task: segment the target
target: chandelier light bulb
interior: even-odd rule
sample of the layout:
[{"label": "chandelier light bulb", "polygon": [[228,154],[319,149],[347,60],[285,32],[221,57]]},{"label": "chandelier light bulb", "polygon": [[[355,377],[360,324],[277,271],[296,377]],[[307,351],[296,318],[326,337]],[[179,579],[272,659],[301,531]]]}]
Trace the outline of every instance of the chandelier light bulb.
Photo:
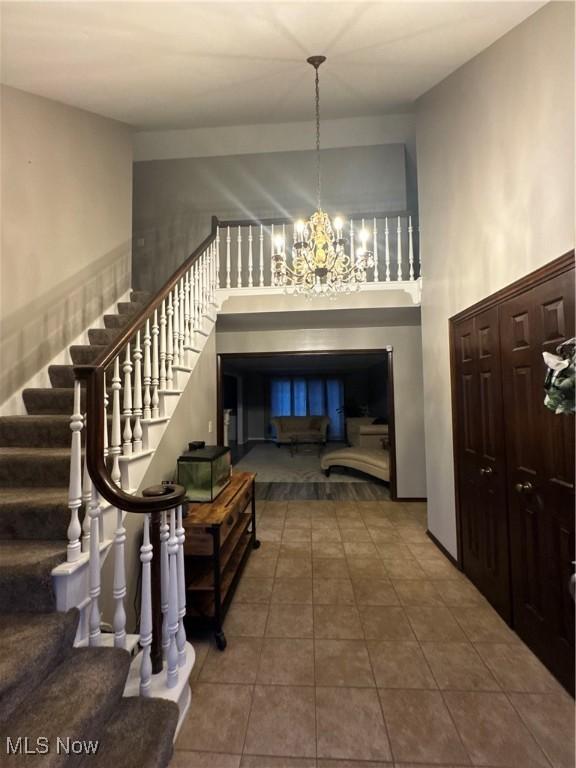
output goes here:
[{"label": "chandelier light bulb", "polygon": [[336,230],[342,230],[343,225],[343,221],[341,217],[338,216],[334,218],[334,226]]},{"label": "chandelier light bulb", "polygon": [[282,235],[276,235],[274,239],[275,246],[277,251],[282,251],[283,249],[284,243],[284,239]]},{"label": "chandelier light bulb", "polygon": [[305,226],[305,222],[302,220],[298,220],[295,225],[296,230],[299,235],[302,235],[304,231]]},{"label": "chandelier light bulb", "polygon": [[369,238],[369,233],[366,229],[362,229],[360,232],[360,240],[363,246],[365,247],[367,242]]}]

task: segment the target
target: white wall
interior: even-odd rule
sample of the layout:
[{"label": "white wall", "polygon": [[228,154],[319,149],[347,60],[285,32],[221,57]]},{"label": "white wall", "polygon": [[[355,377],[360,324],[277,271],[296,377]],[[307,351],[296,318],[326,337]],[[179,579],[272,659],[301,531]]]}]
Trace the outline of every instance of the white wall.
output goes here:
[{"label": "white wall", "polygon": [[397,326],[391,327],[310,329],[275,331],[217,332],[217,353],[313,351],[339,351],[359,349],[382,349],[390,345],[394,351],[394,376],[397,476],[397,488],[399,497],[420,498],[426,496],[423,401],[421,332],[419,326]]},{"label": "white wall", "polygon": [[571,249],[574,245],[574,7],[572,3],[550,3],[425,95],[417,106],[417,144],[422,270],[423,274],[422,323],[427,460],[428,524],[431,531],[452,554],[456,555],[456,542],[448,330],[448,317]]},{"label": "white wall", "polygon": [[132,217],[132,151],[130,130],[125,125],[2,85],[0,93],[2,112],[2,158],[0,356],[0,403],[5,400],[77,336],[130,286],[130,264]]}]

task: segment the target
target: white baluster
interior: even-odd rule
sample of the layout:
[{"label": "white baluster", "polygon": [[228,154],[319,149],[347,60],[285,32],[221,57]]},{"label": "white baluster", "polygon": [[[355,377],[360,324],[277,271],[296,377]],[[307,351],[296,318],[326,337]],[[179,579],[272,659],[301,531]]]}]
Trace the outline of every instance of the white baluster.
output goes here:
[{"label": "white baluster", "polygon": [[226,246],[226,287],[229,288],[231,287],[231,235],[230,226],[227,227]]},{"label": "white baluster", "polygon": [[208,253],[206,250],[202,255],[202,273],[203,295],[203,307],[204,305],[203,315],[207,317],[209,310],[209,284],[208,261]]},{"label": "white baluster", "polygon": [[67,548],[67,562],[73,562],[79,559],[81,552],[80,536],[82,531],[79,519],[79,510],[82,503],[82,460],[81,433],[83,426],[83,420],[81,412],[81,386],[80,381],[74,380],[74,394],[73,413],[70,418],[71,440],[71,453],[68,504],[70,511],[70,520],[67,532],[68,543]]},{"label": "white baluster", "polygon": [[172,301],[172,293],[168,295],[167,314],[166,352],[166,388],[171,391],[173,387],[173,372],[172,368],[173,364],[173,319],[174,311]]},{"label": "white baluster", "polygon": [[198,260],[198,278],[199,300],[199,311],[200,327],[203,328],[203,320],[205,313],[204,281],[204,272],[203,253]]},{"label": "white baluster", "polygon": [[220,228],[218,225],[216,233],[216,257],[215,280],[215,288],[220,289],[222,286],[222,279],[220,259]]},{"label": "white baluster", "polygon": [[101,513],[99,495],[97,489],[93,485],[92,490],[92,496],[88,511],[90,522],[90,549],[89,572],[89,595],[90,599],[89,622],[89,646],[100,646],[100,622],[101,616],[99,606],[99,598],[101,589],[100,574],[100,517]]},{"label": "white baluster", "polygon": [[132,406],[132,380],[131,376],[133,368],[130,353],[130,342],[126,347],[126,352],[123,366],[124,378],[123,407],[124,424],[123,437],[123,454],[128,455],[132,453],[132,430],[131,426]]},{"label": "white baluster", "polygon": [[186,366],[190,367],[191,358],[189,349],[191,345],[191,306],[190,293],[191,289],[190,278],[190,271],[187,271],[185,278],[185,285],[184,294],[185,298],[184,303],[184,344],[183,361]]},{"label": "white baluster", "polygon": [[179,357],[181,366],[185,366],[185,353],[184,349],[185,331],[185,295],[184,278],[181,278],[179,282],[179,333],[178,337],[179,341]]},{"label": "white baluster", "polygon": [[186,595],[185,572],[184,553],[185,531],[182,522],[182,507],[179,506],[177,512],[177,519],[176,536],[178,545],[177,556],[177,566],[178,570],[177,574],[178,590],[178,611],[179,621],[176,641],[178,650],[178,660],[179,666],[184,666],[186,662],[186,633],[184,625],[184,618],[186,614]]},{"label": "white baluster", "polygon": [[374,268],[374,282],[378,282],[379,280],[378,250],[378,239],[377,220],[374,216],[373,223],[373,246]]},{"label": "white baluster", "polygon": [[159,375],[159,390],[166,390],[167,380],[167,361],[166,357],[167,343],[167,327],[166,300],[162,301],[161,309],[159,331],[159,358],[160,362]]},{"label": "white baluster", "polygon": [[253,226],[249,225],[248,238],[249,253],[248,254],[248,286],[253,288],[253,242],[252,227]]},{"label": "white baluster", "polygon": [[141,334],[139,330],[136,335],[136,342],[134,348],[134,383],[133,406],[134,425],[133,428],[133,453],[140,453],[142,450],[142,427],[141,422],[143,410],[142,407],[142,359]]},{"label": "white baluster", "polygon": [[121,389],[120,364],[120,359],[118,355],[114,361],[113,375],[111,388],[112,390],[112,424],[110,445],[109,452],[112,457],[111,479],[116,485],[120,486],[121,476],[119,461],[119,457],[122,451],[121,418],[120,393]]},{"label": "white baluster", "polygon": [[389,233],[388,218],[389,217],[385,217],[385,264],[386,270],[385,275],[385,279],[388,283],[391,280],[390,265]]},{"label": "white baluster", "polygon": [[409,279],[414,281],[414,261],[413,238],[413,229],[411,215],[408,218],[408,227],[409,249]]},{"label": "white baluster", "polygon": [[145,514],[144,519],[143,540],[140,550],[140,559],[142,566],[141,604],[140,619],[140,645],[142,649],[142,658],[140,670],[140,696],[150,696],[150,692],[152,673],[151,653],[152,635],[152,604],[151,581],[151,562],[153,555],[153,550],[150,540],[150,514]]},{"label": "white baluster", "polygon": [[159,335],[158,312],[155,308],[154,313],[152,327],[152,354],[151,391],[151,418],[159,418],[159,397],[158,393],[159,383]]},{"label": "white baluster", "polygon": [[270,240],[270,263],[272,266],[273,262],[273,257],[275,249],[275,245],[274,240],[275,239],[274,224],[271,225]]},{"label": "white baluster", "polygon": [[126,648],[126,615],[124,603],[126,595],[125,554],[126,531],[123,525],[123,514],[122,510],[116,509],[117,521],[114,542],[114,565],[113,588],[113,596],[115,604],[113,620],[114,638],[114,643],[115,647]]},{"label": "white baluster", "polygon": [[238,225],[237,232],[237,287],[240,288],[242,287],[242,228]]},{"label": "white baluster", "polygon": [[[84,516],[82,524],[82,553],[90,552],[90,542],[91,522],[89,512],[90,505],[92,498],[92,482],[88,471],[87,458],[87,453],[85,453],[84,460],[83,478],[82,485],[82,499],[84,511]],[[84,418],[84,431],[87,436],[87,419],[85,413]]]},{"label": "white baluster", "polygon": [[168,626],[169,644],[167,654],[167,687],[172,688],[178,683],[178,651],[176,638],[179,622],[178,591],[178,565],[177,561],[178,543],[176,535],[176,527],[175,510],[171,509],[169,513],[170,534],[168,542],[169,567],[168,596]]},{"label": "white baluster", "polygon": [[144,387],[143,402],[143,419],[151,419],[151,380],[152,376],[151,357],[151,341],[150,320],[146,319],[143,346],[144,353],[143,362],[143,383]]},{"label": "white baluster", "polygon": [[171,294],[173,298],[173,366],[180,366],[180,350],[179,339],[180,317],[180,307],[178,285],[173,290]]},{"label": "white baluster", "polygon": [[401,219],[398,215],[397,224],[397,264],[398,268],[397,277],[398,281],[402,281],[402,240]]},{"label": "white baluster", "polygon": [[169,527],[167,518],[167,514],[165,511],[161,513],[160,536],[160,554],[161,576],[161,602],[162,624],[162,646],[164,659],[167,657],[169,643],[168,618],[169,571],[168,541],[169,539]]},{"label": "white baluster", "polygon": [[259,246],[259,286],[264,286],[264,229],[262,224],[260,225]]},{"label": "white baluster", "polygon": [[350,256],[352,263],[355,263],[355,253],[354,230],[354,223],[352,219],[350,221]]}]

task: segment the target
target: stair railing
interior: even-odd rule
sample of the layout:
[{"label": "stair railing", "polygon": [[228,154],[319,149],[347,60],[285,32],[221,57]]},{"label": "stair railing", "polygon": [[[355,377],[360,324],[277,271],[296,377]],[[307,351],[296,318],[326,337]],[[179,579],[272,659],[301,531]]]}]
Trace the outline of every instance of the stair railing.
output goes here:
[{"label": "stair railing", "polygon": [[[221,239],[226,246],[220,250],[219,277],[218,288],[228,290],[252,288],[269,288],[273,285],[271,268],[276,236],[282,236],[287,256],[291,259],[291,244],[298,239],[293,218],[267,218],[220,221]],[[418,254],[418,229],[415,216],[410,211],[392,211],[347,215],[344,236],[348,242],[348,252],[352,258],[358,245],[360,230],[367,229],[369,236],[369,246],[374,255],[375,265],[367,274],[367,283],[394,283],[402,281],[413,281],[420,276],[420,264]]]},{"label": "stair railing", "polygon": [[[74,402],[71,420],[71,462],[69,492],[70,523],[68,529],[67,561],[71,563],[88,557],[88,594],[80,603],[83,626],[90,645],[102,644],[100,600],[101,586],[101,550],[103,542],[102,499],[115,509],[116,528],[113,545],[113,645],[125,648],[127,643],[125,599],[127,592],[125,557],[126,531],[124,527],[125,512],[143,514],[143,537],[139,555],[142,569],[139,643],[142,649],[139,673],[141,695],[150,695],[153,675],[165,669],[168,689],[178,684],[179,668],[186,665],[184,557],[185,534],[182,521],[185,492],[181,485],[169,484],[136,491],[129,467],[140,457],[152,453],[150,435],[156,426],[168,420],[201,346],[201,338],[207,336],[206,319],[212,316],[218,279],[219,247],[219,221],[213,216],[210,234],[145,306],[132,317],[94,363],[74,366]],[[83,465],[82,450],[83,434],[85,452]],[[83,524],[79,512],[84,509]]]}]

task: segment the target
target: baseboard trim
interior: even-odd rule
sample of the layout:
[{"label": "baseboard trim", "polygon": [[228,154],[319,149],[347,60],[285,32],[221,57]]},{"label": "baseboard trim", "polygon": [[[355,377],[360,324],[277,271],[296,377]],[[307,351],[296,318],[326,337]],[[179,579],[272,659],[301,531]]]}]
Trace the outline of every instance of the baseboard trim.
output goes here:
[{"label": "baseboard trim", "polygon": [[442,553],[454,566],[460,570],[462,570],[460,565],[457,559],[453,557],[453,556],[427,528],[426,534],[435,545]]},{"label": "baseboard trim", "polygon": [[418,502],[422,503],[423,502],[427,502],[427,497],[403,497],[397,496],[395,500],[399,502],[409,502],[407,503],[414,502]]}]

